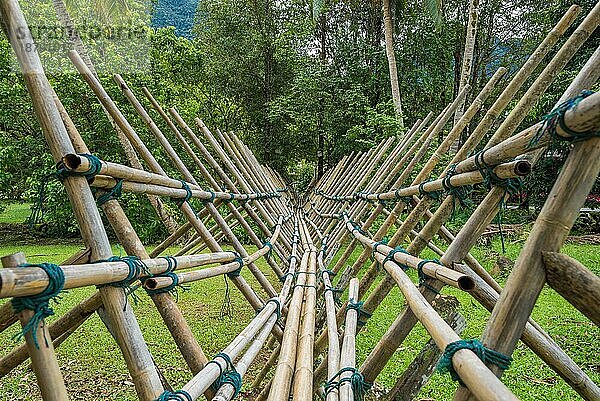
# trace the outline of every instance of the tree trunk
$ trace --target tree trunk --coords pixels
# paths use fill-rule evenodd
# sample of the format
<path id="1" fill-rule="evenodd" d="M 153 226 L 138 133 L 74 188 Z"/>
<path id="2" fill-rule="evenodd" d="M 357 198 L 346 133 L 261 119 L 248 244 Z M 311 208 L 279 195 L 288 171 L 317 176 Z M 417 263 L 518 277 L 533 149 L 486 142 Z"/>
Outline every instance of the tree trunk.
<path id="1" fill-rule="evenodd" d="M 64 27 L 70 41 L 73 45 L 75 49 L 80 55 L 89 69 L 97 76 L 97 73 L 91 60 L 79 35 L 64 3 L 63 0 L 52 0 L 55 11 L 59 20 Z M 120 142 L 127 158 L 132 167 L 143 170 L 141 163 L 132 145 L 128 139 L 118 126 L 114 122 L 106 110 L 104 110 L 112 125 L 116 131 Z M 171 235 L 177 228 L 177 223 L 167 210 L 164 207 L 162 202 L 157 196 L 151 195 L 146 195 L 157 215 Z"/>
<path id="2" fill-rule="evenodd" d="M 324 170 L 324 148 L 325 144 L 324 137 L 324 105 L 323 92 L 324 88 L 321 88 L 321 93 L 319 101 L 320 114 L 319 117 L 318 138 L 317 157 L 317 179 L 319 179 L 323 176 Z M 321 68 L 321 83 L 324 83 L 324 78 L 326 58 L 326 13 L 322 12 L 320 16 L 319 27 L 320 25 L 320 55 L 319 53 Z"/>
<path id="3" fill-rule="evenodd" d="M 465 46 L 462 63 L 462 67 L 458 91 L 459 93 L 469 81 L 472 74 L 473 57 L 479 14 L 479 0 L 471 0 L 469 7 L 469 17 L 466 31 Z M 454 120 L 455 125 L 462 116 L 464 109 L 464 101 L 459 104 L 459 105 L 455 113 Z"/>
<path id="4" fill-rule="evenodd" d="M 391 87 L 395 110 L 396 115 L 399 121 L 401 127 L 404 127 L 398 77 L 396 61 L 393 40 L 393 34 L 394 32 L 390 8 L 390 0 L 383 0 L 383 15 L 384 29 L 386 53 L 388 62 Z"/>

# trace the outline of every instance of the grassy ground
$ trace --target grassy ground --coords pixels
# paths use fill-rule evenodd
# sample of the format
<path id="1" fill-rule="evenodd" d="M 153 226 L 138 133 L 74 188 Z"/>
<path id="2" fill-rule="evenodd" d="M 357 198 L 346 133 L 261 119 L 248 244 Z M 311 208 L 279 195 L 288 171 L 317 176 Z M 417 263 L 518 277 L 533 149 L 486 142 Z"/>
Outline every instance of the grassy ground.
<path id="1" fill-rule="evenodd" d="M 93 315 L 77 332 L 63 343 L 57 352 L 59 360 L 72 399 L 135 400 L 135 392 L 118 348 L 107 332 L 97 315 Z M 193 284 L 191 291 L 180 293 L 179 306 L 207 355 L 212 356 L 224 348 L 255 315 L 238 291 L 230 285 L 233 316 L 222 316 L 221 311 L 224 299 L 225 283 L 221 276 Z M 597 351 L 600 346 L 600 330 L 592 324 L 551 289 L 545 287 L 532 315 L 584 370 L 596 383 L 600 383 L 600 362 Z M 504 382 L 522 400 L 576 400 L 580 398 L 562 380 L 521 343 L 514 354 L 515 361 L 504 377 Z M 147 297 L 142 295 L 142 301 L 133 307 L 152 354 L 165 375 L 176 388 L 183 385 L 190 376 L 157 312 Z M 398 290 L 393 290 L 358 337 L 357 344 L 359 363 L 363 360 L 403 307 L 405 302 Z M 59 263 L 81 248 L 79 243 L 23 245 L 0 237 L 0 256 L 20 250 L 25 252 L 30 262 L 46 261 Z M 377 380 L 381 386 L 390 387 L 429 338 L 423 327 L 419 324 L 395 355 Z M 34 377 L 27 365 L 23 365 L 1 380 L 0 400 L 38 400 L 39 396 Z M 468 326 L 463 334 L 463 338 L 479 338 L 490 314 L 468 295 L 447 287 L 443 293 L 455 295 L 461 302 L 460 312 L 467 318 Z M 456 385 L 446 376 L 435 374 L 419 395 L 422 400 L 451 400 Z M 596 273 L 600 275 L 600 247 L 592 245 L 566 245 L 563 251 L 584 263 Z M 56 315 L 60 316 L 94 291 L 90 288 L 69 291 L 55 307 Z M 500 241 L 494 240 L 489 245 L 477 247 L 472 253 L 490 270 L 500 251 Z M 12 338 L 19 330 L 13 327 L 0 335 L 0 356 L 5 355 L 17 344 Z M 508 243 L 506 257 L 515 260 L 522 245 L 521 239 Z M 244 385 L 244 390 L 249 390 L 252 377 L 256 374 L 256 367 L 269 356 L 265 351 L 250 371 Z M 259 287 L 247 270 L 242 274 L 255 289 Z M 270 271 L 262 261 L 258 264 L 266 272 Z M 271 282 L 278 283 L 271 274 Z M 121 251 L 115 247 L 115 255 Z M 353 259 L 360 253 L 356 250 Z"/>

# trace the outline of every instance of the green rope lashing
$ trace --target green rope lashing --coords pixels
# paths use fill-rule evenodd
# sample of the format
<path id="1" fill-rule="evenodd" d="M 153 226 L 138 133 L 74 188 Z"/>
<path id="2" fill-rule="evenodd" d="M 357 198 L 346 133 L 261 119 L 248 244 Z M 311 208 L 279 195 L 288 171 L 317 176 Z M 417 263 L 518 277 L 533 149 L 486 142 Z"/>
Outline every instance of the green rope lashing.
<path id="1" fill-rule="evenodd" d="M 386 237 L 381 240 L 373 243 L 371 255 L 372 260 L 373 259 L 375 259 L 375 254 L 377 251 L 377 247 L 381 245 L 387 245 L 389 241 Z"/>
<path id="2" fill-rule="evenodd" d="M 220 372 L 219 376 L 212 385 L 213 390 L 216 391 L 224 384 L 229 384 L 233 386 L 235 391 L 232 398 L 235 398 L 239 393 L 241 389 L 242 385 L 242 380 L 241 375 L 237 371 L 230 358 L 227 354 L 223 353 L 218 353 L 213 360 L 209 361 L 205 366 L 205 367 L 212 363 L 216 364 L 219 368 Z M 221 366 L 221 365 L 214 360 L 218 357 L 222 358 L 226 363 L 226 367 L 224 371 Z"/>
<path id="3" fill-rule="evenodd" d="M 37 330 L 40 323 L 47 317 L 54 315 L 54 311 L 49 305 L 50 299 L 56 299 L 63 289 L 65 281 L 64 273 L 61 268 L 57 265 L 49 263 L 42 263 L 38 264 L 24 264 L 17 266 L 21 268 L 34 267 L 39 267 L 45 272 L 48 277 L 48 286 L 39 294 L 26 297 L 16 297 L 12 299 L 11 304 L 16 315 L 24 310 L 30 310 L 35 313 L 20 332 L 16 334 L 13 338 L 19 340 L 25 336 L 28 332 L 31 332 L 36 348 L 39 349 L 39 345 L 37 339 Z M 48 346 L 47 339 L 45 339 L 46 343 L 46 347 Z"/>
<path id="4" fill-rule="evenodd" d="M 279 300 L 277 297 L 273 297 L 266 301 L 264 305 L 265 306 L 270 303 L 274 303 L 276 306 L 276 310 L 277 318 L 278 320 L 281 316 L 281 305 Z"/>
<path id="5" fill-rule="evenodd" d="M 125 296 L 125 300 L 127 300 L 127 294 L 130 294 L 136 305 L 140 299 L 135 293 L 135 289 L 132 288 L 132 284 L 139 279 L 141 275 L 152 276 L 152 275 L 145 263 L 137 256 L 127 256 L 123 257 L 113 256 L 107 259 L 95 261 L 92 263 L 115 262 L 123 262 L 128 266 L 129 270 L 127 277 L 120 281 L 97 286 L 98 288 L 102 288 L 108 286 L 118 287 L 123 289 Z M 126 303 L 125 303 L 123 311 L 126 307 Z"/>
<path id="6" fill-rule="evenodd" d="M 268 247 L 269 249 L 265 255 L 265 259 L 267 259 L 267 260 L 271 258 L 273 250 L 273 245 L 268 239 L 263 245 L 263 247 Z"/>
<path id="7" fill-rule="evenodd" d="M 421 196 L 422 197 L 428 197 L 434 200 L 438 201 L 441 199 L 442 195 L 442 191 L 427 191 L 424 189 L 424 185 L 430 181 L 424 181 L 419 185 L 418 189 Z"/>
<path id="8" fill-rule="evenodd" d="M 170 391 L 166 390 L 154 401 L 183 401 L 181 400 L 189 401 L 193 401 L 193 399 L 190 394 L 183 390 Z"/>
<path id="9" fill-rule="evenodd" d="M 506 210 L 506 196 L 515 194 L 521 190 L 523 183 L 520 178 L 511 178 L 505 179 L 501 178 L 494 172 L 493 167 L 487 164 L 484 159 L 485 149 L 475 154 L 474 163 L 484 179 L 484 185 L 490 190 L 494 185 L 504 189 L 504 192 L 499 203 L 499 211 L 497 215 L 497 219 L 500 235 L 502 248 L 502 252 L 505 253 L 505 245 L 504 236 L 502 228 L 502 213 L 505 208 Z"/>
<path id="10" fill-rule="evenodd" d="M 486 347 L 478 340 L 474 339 L 469 340 L 461 340 L 453 342 L 447 345 L 437 367 L 438 372 L 443 373 L 448 372 L 453 380 L 459 382 L 462 386 L 464 384 L 455 370 L 452 363 L 452 359 L 455 353 L 462 349 L 468 349 L 475 353 L 481 361 L 487 364 L 492 364 L 497 366 L 503 370 L 507 370 L 512 362 L 512 358 L 499 352 Z"/>
<path id="11" fill-rule="evenodd" d="M 177 259 L 171 256 L 161 256 L 160 258 L 167 260 L 167 271 L 164 272 L 158 275 L 152 276 L 155 278 L 166 277 L 171 279 L 172 283 L 166 287 L 154 289 L 145 289 L 148 295 L 160 294 L 165 293 L 171 293 L 176 299 L 178 301 L 179 292 L 177 291 L 180 289 L 183 291 L 188 291 L 189 287 L 182 285 L 179 280 L 179 276 L 173 272 L 177 267 Z M 144 282 L 146 278 L 142 279 L 142 283 Z"/>
<path id="12" fill-rule="evenodd" d="M 355 368 L 345 368 L 341 370 L 352 372 L 351 376 L 339 379 L 338 388 L 342 385 L 347 382 L 351 385 L 355 401 L 363 401 L 366 394 L 370 389 L 373 384 L 366 382 L 364 376 Z"/>
<path id="13" fill-rule="evenodd" d="M 390 251 L 385 257 L 381 265 L 385 265 L 388 261 L 392 261 L 402 268 L 405 271 L 409 269 L 410 267 L 404 264 L 395 261 L 394 255 L 398 253 L 410 254 L 407 250 L 400 246 L 396 246 L 394 249 L 390 250 Z"/>
<path id="14" fill-rule="evenodd" d="M 180 180 L 181 184 L 181 189 L 183 189 L 187 192 L 184 198 L 174 198 L 172 199 L 174 203 L 181 207 L 184 203 L 189 201 L 192 197 L 193 196 L 192 191 L 188 184 L 184 180 Z"/>
<path id="15" fill-rule="evenodd" d="M 352 310 L 356 310 L 358 315 L 357 323 L 359 327 L 365 326 L 367 320 L 373 315 L 367 311 L 363 309 L 364 302 L 355 300 L 350 298 L 346 306 L 346 311 Z"/>
<path id="16" fill-rule="evenodd" d="M 453 217 L 456 210 L 456 202 L 458 199 L 458 202 L 461 207 L 466 207 L 472 205 L 472 201 L 471 201 L 469 196 L 472 191 L 472 187 L 470 185 L 460 186 L 455 186 L 451 184 L 451 179 L 456 173 L 457 164 L 452 164 L 448 169 L 448 170 L 442 181 L 442 186 L 446 194 L 453 196 L 453 210 L 452 215 Z"/>
<path id="17" fill-rule="evenodd" d="M 240 276 L 242 268 L 243 268 L 244 264 L 244 260 L 239 253 L 235 252 L 232 252 L 234 256 L 234 258 L 233 262 L 234 262 L 238 263 L 239 267 L 236 269 L 225 274 L 231 279 L 235 278 Z"/>
<path id="18" fill-rule="evenodd" d="M 86 171 L 78 172 L 67 169 L 62 161 L 56 164 L 56 170 L 42 177 L 38 192 L 38 196 L 34 204 L 31 208 L 31 213 L 27 219 L 27 223 L 30 229 L 33 229 L 35 225 L 41 223 L 44 217 L 44 209 L 43 205 L 45 200 L 46 188 L 50 180 L 56 179 L 62 182 L 64 179 L 70 176 L 84 176 L 89 184 L 94 180 L 95 176 L 101 171 L 102 164 L 99 158 L 91 154 L 78 154 L 78 156 L 86 158 L 89 162 L 89 167 Z"/>
<path id="19" fill-rule="evenodd" d="M 341 369 L 328 381 L 324 385 L 325 396 L 334 389 L 339 390 L 339 387 L 345 383 L 349 383 L 352 388 L 355 401 L 363 401 L 366 394 L 372 386 L 372 383 L 367 383 L 363 376 L 355 367 L 346 367 Z M 353 372 L 350 376 L 343 378 L 339 377 L 346 372 Z"/>
<path id="20" fill-rule="evenodd" d="M 206 204 L 213 203 L 216 197 L 216 193 L 210 190 L 208 191 L 210 194 L 210 198 L 206 199 L 201 199 L 202 203 L 206 205 Z"/>
<path id="21" fill-rule="evenodd" d="M 109 190 L 101 195 L 97 198 L 96 202 L 99 207 L 111 200 L 116 200 L 120 198 L 122 194 L 123 179 L 118 179 L 114 187 Z"/>
<path id="22" fill-rule="evenodd" d="M 235 194 L 233 193 L 229 193 L 229 198 L 224 201 L 226 203 L 231 203 L 235 198 Z"/>
<path id="23" fill-rule="evenodd" d="M 295 274 L 290 272 L 288 272 L 284 274 L 279 278 L 280 282 L 284 283 L 287 279 L 289 277 L 295 277 Z"/>
<path id="24" fill-rule="evenodd" d="M 439 291 L 434 287 L 428 284 L 427 281 L 430 278 L 423 271 L 424 265 L 428 263 L 435 263 L 441 266 L 440 259 L 426 259 L 419 262 L 417 266 L 417 269 L 419 281 L 419 286 L 426 288 L 435 293 L 439 295 Z"/>
<path id="25" fill-rule="evenodd" d="M 353 227 L 353 229 L 351 231 L 352 234 L 355 230 L 364 236 L 368 236 L 368 232 L 367 234 L 357 223 L 350 219 L 348 219 L 348 221 Z"/>
<path id="26" fill-rule="evenodd" d="M 562 103 L 549 113 L 542 118 L 543 123 L 529 143 L 527 147 L 532 147 L 536 145 L 544 134 L 548 134 L 555 140 L 566 141 L 572 143 L 583 141 L 590 138 L 600 136 L 600 131 L 594 131 L 590 130 L 582 132 L 574 131 L 567 127 L 564 120 L 565 114 L 568 110 L 575 108 L 584 99 L 595 93 L 589 90 L 583 90 L 579 95 L 573 98 L 569 99 Z M 557 133 L 557 126 L 570 135 L 570 137 L 565 137 Z"/>

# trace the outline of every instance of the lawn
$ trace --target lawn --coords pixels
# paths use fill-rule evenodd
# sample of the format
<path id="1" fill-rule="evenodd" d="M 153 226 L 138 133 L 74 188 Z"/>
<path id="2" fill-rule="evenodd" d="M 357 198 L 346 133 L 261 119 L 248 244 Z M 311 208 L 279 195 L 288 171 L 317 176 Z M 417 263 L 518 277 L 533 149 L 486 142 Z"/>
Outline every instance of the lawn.
<path id="1" fill-rule="evenodd" d="M 61 345 L 57 352 L 59 360 L 72 399 L 135 400 L 135 392 L 118 348 L 97 316 L 93 315 L 78 331 Z M 224 277 L 217 277 L 193 284 L 190 291 L 179 293 L 179 305 L 191 328 L 207 355 L 212 356 L 226 346 L 253 317 L 254 313 L 236 288 L 230 285 L 233 316 L 222 316 L 221 312 L 225 291 Z M 545 287 L 532 315 L 584 370 L 596 383 L 600 383 L 600 329 L 596 327 L 552 290 Z M 581 399 L 558 376 L 521 343 L 514 354 L 515 361 L 502 379 L 521 400 L 574 400 Z M 133 306 L 146 340 L 155 359 L 165 375 L 176 388 L 182 385 L 191 377 L 160 317 L 147 297 L 142 295 L 142 301 Z M 382 303 L 357 339 L 357 355 L 359 362 L 363 360 L 403 307 L 404 301 L 397 288 Z M 378 379 L 380 385 L 390 387 L 429 338 L 423 327 L 419 325 L 395 354 Z M 25 245 L 6 243 L 0 237 L 0 256 L 22 250 L 30 262 L 46 261 L 59 263 L 81 248 L 79 243 Z M 0 400 L 39 399 L 34 377 L 26 363 L 1 380 L 2 390 Z M 479 338 L 490 314 L 467 294 L 447 287 L 443 292 L 457 297 L 461 302 L 460 311 L 469 322 L 464 334 L 463 338 Z M 448 376 L 435 374 L 419 395 L 421 399 L 450 400 L 456 387 Z M 577 245 L 567 244 L 563 251 L 579 260 L 600 275 L 600 247 L 593 245 Z M 69 290 L 55 307 L 56 315 L 60 316 L 83 299 L 93 293 L 93 288 Z M 489 271 L 501 249 L 499 241 L 495 239 L 488 245 L 475 248 L 473 253 Z M 0 355 L 5 355 L 18 343 L 11 338 L 20 330 L 15 326 L 0 335 Z M 269 356 L 264 351 L 250 370 L 244 382 L 243 390 L 248 390 L 259 365 Z M 516 239 L 507 243 L 506 257 L 516 260 L 523 241 Z M 262 259 L 258 264 L 278 288 L 279 284 Z M 259 286 L 246 269 L 242 274 L 255 289 Z M 361 250 L 355 250 L 353 258 L 357 257 Z M 123 251 L 115 247 L 115 255 Z"/>

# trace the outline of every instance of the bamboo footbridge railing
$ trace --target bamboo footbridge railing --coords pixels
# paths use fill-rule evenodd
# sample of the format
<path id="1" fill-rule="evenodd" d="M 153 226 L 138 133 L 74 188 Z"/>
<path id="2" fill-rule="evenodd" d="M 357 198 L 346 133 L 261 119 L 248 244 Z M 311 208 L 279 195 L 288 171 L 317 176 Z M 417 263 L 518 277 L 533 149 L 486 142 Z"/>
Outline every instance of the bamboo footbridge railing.
<path id="1" fill-rule="evenodd" d="M 592 54 L 544 120 L 522 130 L 525 117 L 600 23 L 600 3 L 576 26 L 544 67 L 541 63 L 575 22 L 581 7 L 573 5 L 511 78 L 504 67 L 499 68 L 479 93 L 467 97 L 472 88 L 467 85 L 443 111 L 422 116 L 405 135 L 385 139 L 367 151 L 347 154 L 304 194 L 295 193 L 276 171 L 261 163 L 235 133 L 209 129 L 198 117 L 190 126 L 174 107 L 165 110 L 145 87 L 140 99 L 118 74 L 113 79 L 153 137 L 153 144 L 145 144 L 91 68 L 74 49 L 68 56 L 117 129 L 125 135 L 149 171 L 113 163 L 88 148 L 47 79 L 37 53 L 26 46 L 27 24 L 16 0 L 0 0 L 2 26 L 18 59 L 36 114 L 57 167 L 54 176 L 64 184 L 86 247 L 61 265 L 48 263 L 28 264 L 24 253 L 3 256 L 0 274 L 0 298 L 13 298 L 0 306 L 0 332 L 19 321 L 25 342 L 0 358 L 0 376 L 5 376 L 29 357 L 43 400 L 68 400 L 70 395 L 54 351 L 97 311 L 120 349 L 140 400 L 246 399 L 275 401 L 323 399 L 327 401 L 364 400 L 374 382 L 418 322 L 422 324 L 441 353 L 437 369 L 458 382 L 454 400 L 517 400 L 500 378 L 510 364 L 519 339 L 585 400 L 600 400 L 600 388 L 530 316 L 543 286 L 547 283 L 596 325 L 600 324 L 600 279 L 578 262 L 559 251 L 600 171 L 600 94 L 590 92 L 600 76 L 600 47 Z M 568 142 L 569 155 L 504 287 L 500 286 L 470 252 L 480 236 L 516 192 L 551 143 Z M 223 274 L 231 281 L 257 313 L 232 342 L 209 360 L 173 297 L 181 286 Z M 123 191 L 170 198 L 186 220 L 149 254 L 118 201 Z M 161 373 L 161 361 L 153 359 L 128 297 L 139 297 L 144 290 L 153 302 L 190 372 L 186 383 L 169 383 Z M 446 284 L 466 293 L 491 313 L 481 339 L 463 339 L 436 308 Z M 357 361 L 356 339 L 394 287 L 398 287 L 406 305 L 363 361 Z M 49 302 L 63 290 L 96 285 L 96 292 L 49 325 L 44 319 L 54 313 Z M 476 207 L 462 228 L 454 233 L 444 226 L 456 209 L 466 205 Z M 128 256 L 114 257 L 100 209 Z M 262 351 L 269 355 L 251 384 L 244 377 Z M 152 152 L 158 145 L 178 175 L 170 177 Z M 250 255 L 234 231 L 239 226 L 258 250 Z M 475 127 L 455 154 L 448 152 L 468 126 Z M 456 110 L 468 98 L 474 98 L 453 126 L 447 127 Z M 394 392 L 416 394 L 428 376 L 414 388 L 395 387 Z M 271 272 L 262 271 L 255 262 L 263 257 Z M 428 247 L 440 259 L 427 259 L 421 256 Z M 163 253 L 173 245 L 181 244 L 174 256 Z M 346 267 L 358 245 L 363 252 Z M 244 268 L 254 277 L 250 283 L 240 274 Z M 447 244 L 443 250 L 432 241 L 436 237 Z M 185 150 L 187 165 L 176 148 Z M 483 196 L 471 196 L 472 186 Z M 272 274 L 281 282 L 269 281 Z"/>

